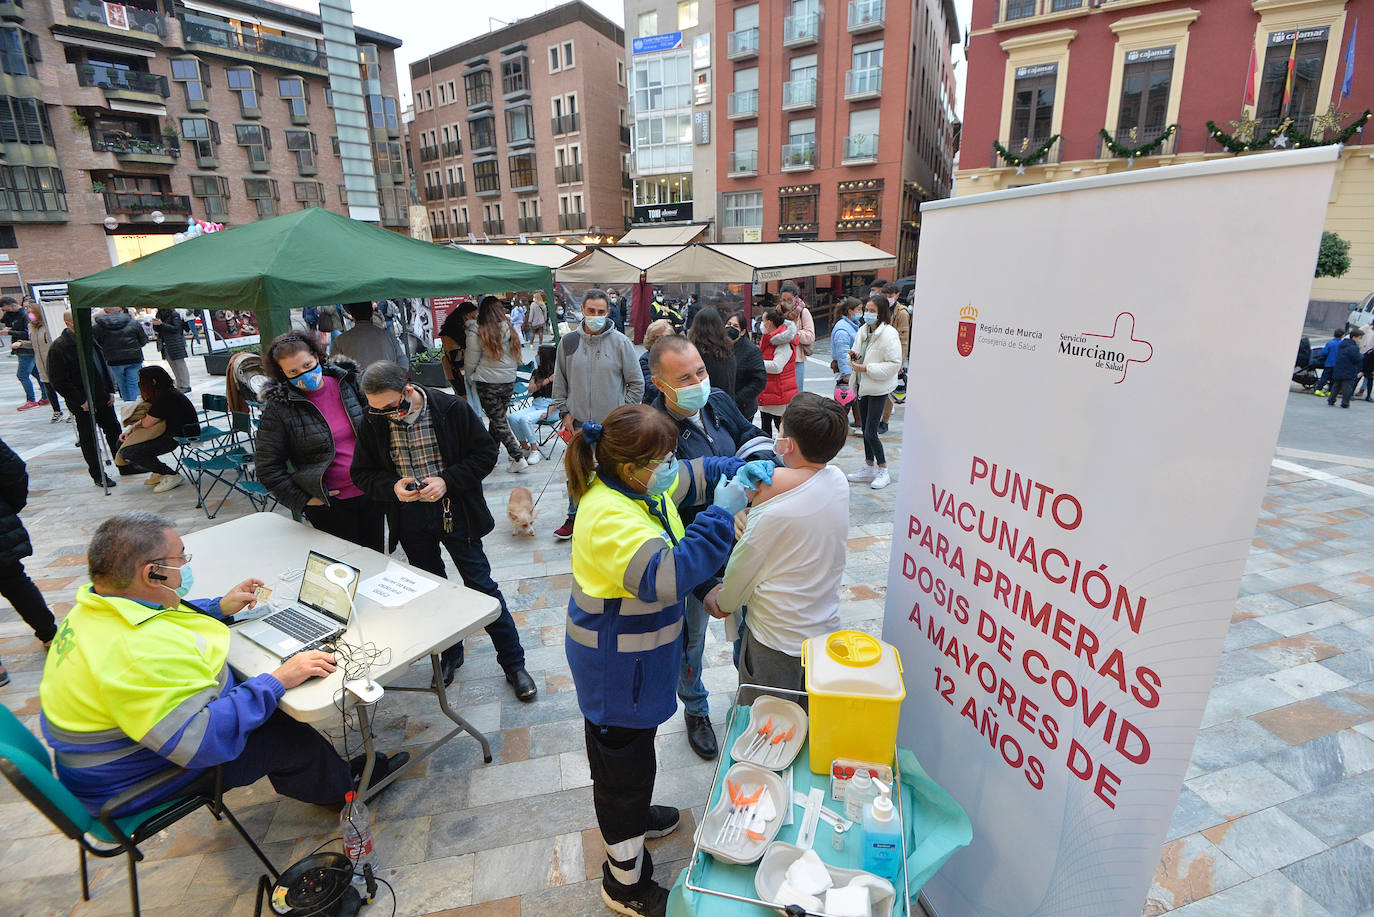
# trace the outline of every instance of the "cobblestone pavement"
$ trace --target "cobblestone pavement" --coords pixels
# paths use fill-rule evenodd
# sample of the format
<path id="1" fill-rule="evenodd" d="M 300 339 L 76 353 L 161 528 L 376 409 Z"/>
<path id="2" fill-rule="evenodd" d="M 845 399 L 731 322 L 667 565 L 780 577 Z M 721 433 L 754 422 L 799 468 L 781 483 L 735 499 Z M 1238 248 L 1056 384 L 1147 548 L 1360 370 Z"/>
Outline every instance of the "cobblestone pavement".
<path id="1" fill-rule="evenodd" d="M 1322 399 L 1293 393 L 1222 661 L 1145 914 L 1346 917 L 1374 914 L 1374 584 L 1368 553 L 1374 533 L 1374 403 L 1329 410 Z M 483 635 L 472 638 L 450 697 L 492 739 L 496 761 L 483 767 L 475 741 L 457 738 L 380 797 L 375 810 L 381 873 L 396 887 L 399 916 L 606 914 L 597 894 L 601 858 L 579 716 L 563 650 L 564 609 L 570 582 L 569 546 L 550 534 L 563 518 L 564 488 L 553 462 L 511 476 L 502 461 L 487 482 L 487 497 L 500 523 L 485 545 L 518 625 L 541 696 L 532 706 L 516 702 Z M 38 551 L 27 567 L 60 616 L 84 578 L 84 551 L 91 531 L 110 512 L 157 508 L 188 532 L 209 526 L 189 486 L 158 496 L 129 477 L 108 498 L 88 482 L 70 424 L 50 425 L 44 409 L 15 414 L 20 399 L 11 361 L 0 358 L 0 435 L 28 461 L 33 495 L 24 516 Z M 0 907 L 6 914 L 91 916 L 128 913 L 124 861 L 93 861 L 93 900 L 82 903 L 73 845 L 5 784 L 0 792 Z M 198 813 L 149 842 L 139 880 L 147 917 L 250 915 L 259 866 L 230 829 Z M 895 491 L 854 488 L 842 616 L 846 626 L 880 632 Z M 277 864 L 291 863 L 335 835 L 338 817 L 332 810 L 279 799 L 264 782 L 230 793 L 228 801 Z M 689 750 L 679 716 L 659 731 L 657 800 L 685 810 L 683 829 L 650 845 L 665 882 L 683 866 L 713 771 Z M 13 611 L 0 605 L 0 654 L 12 677 L 0 700 L 36 731 L 42 650 Z M 391 695 L 378 714 L 379 748 L 424 744 L 447 722 L 421 697 Z M 737 682 L 723 632 L 715 622 L 708 638 L 706 679 L 718 728 Z M 556 476 L 540 504 L 533 541 L 512 535 L 500 510 L 512 486 L 540 487 L 551 472 Z M 194 397 L 223 388 L 193 357 Z M 825 391 L 830 378 L 822 361 L 811 360 L 808 389 Z M 901 409 L 888 438 L 894 469 L 900 465 Z M 850 471 L 863 459 L 855 436 L 837 462 Z M 231 498 L 216 522 L 248 512 L 246 501 Z M 409 679 L 418 684 L 429 676 L 417 665 Z"/>

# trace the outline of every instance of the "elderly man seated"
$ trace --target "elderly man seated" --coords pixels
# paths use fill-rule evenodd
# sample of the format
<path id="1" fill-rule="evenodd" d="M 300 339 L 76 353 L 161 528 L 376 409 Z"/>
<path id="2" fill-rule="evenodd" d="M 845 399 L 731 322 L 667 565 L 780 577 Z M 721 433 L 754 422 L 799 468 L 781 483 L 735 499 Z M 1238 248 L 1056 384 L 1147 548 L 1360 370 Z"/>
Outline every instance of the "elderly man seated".
<path id="1" fill-rule="evenodd" d="M 129 814 L 213 784 L 215 766 L 221 766 L 223 788 L 248 785 L 266 775 L 280 794 L 319 805 L 342 805 L 362 761 L 349 765 L 320 734 L 276 709 L 285 690 L 336 670 L 332 654 L 312 650 L 290 657 L 275 670 L 238 682 L 226 663 L 232 614 L 252 606 L 261 580 L 247 579 L 221 598 L 189 602 L 183 599 L 193 584 L 191 558 L 169 519 L 152 513 L 129 513 L 109 517 L 98 527 L 87 552 L 91 582 L 78 590 L 75 606 L 63 621 L 47 659 L 40 689 L 42 734 L 56 753 L 58 777 L 91 811 L 154 775 L 179 765 L 186 773 L 127 803 L 119 814 Z M 404 752 L 387 759 L 378 755 L 374 783 L 410 757 Z"/>

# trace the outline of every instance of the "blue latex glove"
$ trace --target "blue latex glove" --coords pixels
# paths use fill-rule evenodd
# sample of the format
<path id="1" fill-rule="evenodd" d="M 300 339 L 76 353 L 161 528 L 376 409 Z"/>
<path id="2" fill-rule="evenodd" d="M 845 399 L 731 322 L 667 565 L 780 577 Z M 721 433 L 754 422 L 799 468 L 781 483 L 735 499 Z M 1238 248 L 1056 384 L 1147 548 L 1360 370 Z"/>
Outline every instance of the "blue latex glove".
<path id="1" fill-rule="evenodd" d="M 737 478 L 727 481 L 723 476 L 717 480 L 715 487 L 713 505 L 721 507 L 733 516 L 748 506 L 748 494 Z"/>
<path id="2" fill-rule="evenodd" d="M 745 463 L 736 474 L 733 480 L 741 485 L 752 496 L 756 494 L 760 485 L 764 483 L 771 484 L 774 470 L 777 466 L 771 460 L 756 460 Z"/>

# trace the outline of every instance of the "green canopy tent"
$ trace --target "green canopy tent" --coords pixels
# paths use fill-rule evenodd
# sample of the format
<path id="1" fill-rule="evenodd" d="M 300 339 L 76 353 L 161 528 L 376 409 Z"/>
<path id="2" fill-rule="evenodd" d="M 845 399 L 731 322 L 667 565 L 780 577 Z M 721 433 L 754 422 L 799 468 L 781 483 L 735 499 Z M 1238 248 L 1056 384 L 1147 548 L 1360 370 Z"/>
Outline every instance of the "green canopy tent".
<path id="1" fill-rule="evenodd" d="M 89 353 L 91 310 L 103 307 L 217 309 L 256 312 L 262 345 L 290 329 L 289 309 L 386 298 L 449 296 L 519 290 L 544 290 L 548 302 L 554 302 L 552 273 L 549 268 L 451 248 L 411 238 L 319 208 L 308 209 L 208 234 L 70 282 L 67 288 L 81 354 Z M 82 359 L 83 378 L 88 360 Z"/>

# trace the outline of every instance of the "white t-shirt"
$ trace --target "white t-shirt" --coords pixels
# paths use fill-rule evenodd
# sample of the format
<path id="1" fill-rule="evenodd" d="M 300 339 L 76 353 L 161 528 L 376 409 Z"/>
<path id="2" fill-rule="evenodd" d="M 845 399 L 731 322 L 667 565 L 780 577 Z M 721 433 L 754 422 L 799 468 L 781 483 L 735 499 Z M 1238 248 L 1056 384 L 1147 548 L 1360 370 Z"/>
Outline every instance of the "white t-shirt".
<path id="1" fill-rule="evenodd" d="M 802 641 L 840 629 L 838 608 L 847 550 L 850 487 L 843 473 L 835 466 L 827 466 L 804 483 L 750 510 L 744 530 L 729 559 L 718 604 L 726 610 L 748 605 L 747 628 L 761 644 L 792 656 L 801 656 Z"/>

